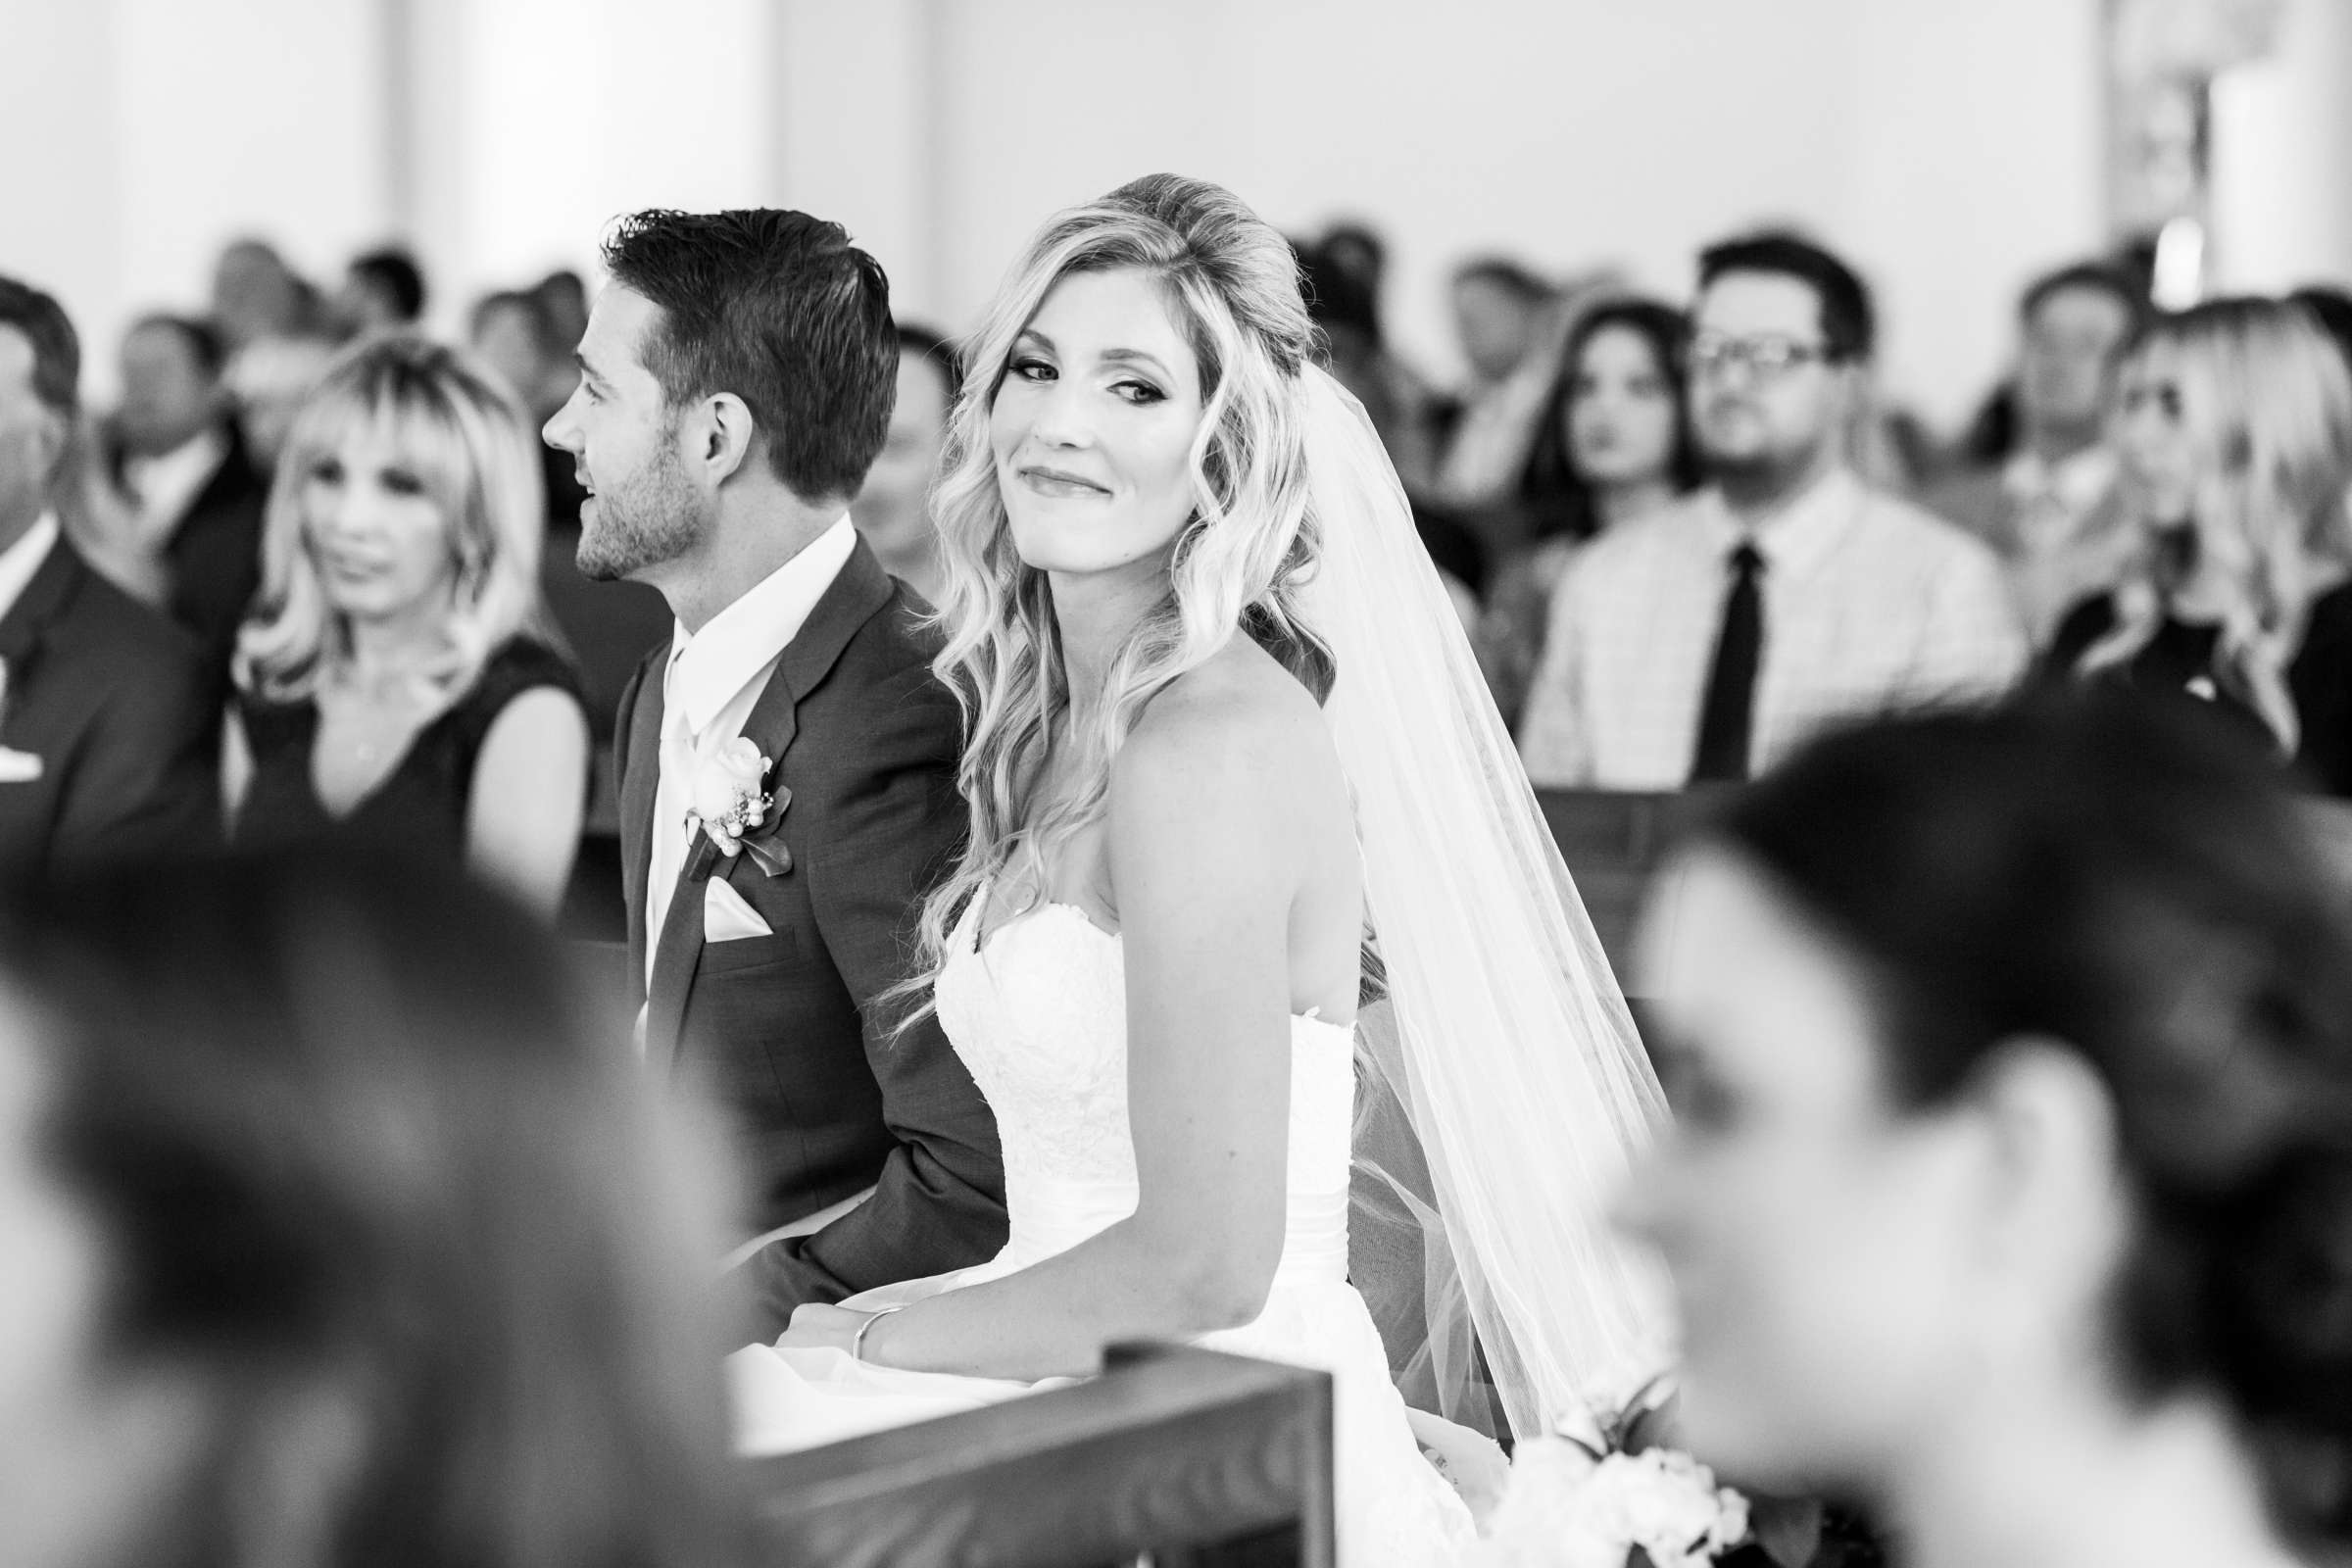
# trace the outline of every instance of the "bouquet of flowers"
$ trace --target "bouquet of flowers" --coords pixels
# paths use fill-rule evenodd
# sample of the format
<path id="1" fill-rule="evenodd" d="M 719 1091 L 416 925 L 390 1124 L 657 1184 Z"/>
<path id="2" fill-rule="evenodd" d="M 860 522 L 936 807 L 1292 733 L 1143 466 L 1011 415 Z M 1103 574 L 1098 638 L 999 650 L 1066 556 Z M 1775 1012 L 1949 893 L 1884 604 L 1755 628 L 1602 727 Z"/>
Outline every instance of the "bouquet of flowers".
<path id="1" fill-rule="evenodd" d="M 1615 1411 L 1604 1416 L 1581 1408 L 1570 1412 L 1550 1433 L 1519 1444 L 1503 1494 L 1465 1568 L 1700 1568 L 1740 1544 L 1749 1534 L 1749 1504 L 1737 1491 L 1718 1487 L 1711 1472 L 1690 1455 L 1657 1442 L 1672 1398 L 1671 1382 L 1662 1375 L 1646 1382 Z"/>

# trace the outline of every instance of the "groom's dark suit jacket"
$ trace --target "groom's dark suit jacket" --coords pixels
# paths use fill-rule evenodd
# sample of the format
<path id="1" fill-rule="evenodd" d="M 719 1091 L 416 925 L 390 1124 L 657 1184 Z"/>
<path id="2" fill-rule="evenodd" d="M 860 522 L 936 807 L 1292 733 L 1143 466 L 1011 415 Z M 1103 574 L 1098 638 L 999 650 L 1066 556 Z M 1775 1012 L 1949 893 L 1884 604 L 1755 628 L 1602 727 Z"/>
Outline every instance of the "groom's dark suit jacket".
<path id="1" fill-rule="evenodd" d="M 202 849 L 218 842 L 220 827 L 216 748 L 221 710 L 212 702 L 213 679 L 192 640 L 159 613 L 132 600 L 88 566 L 69 542 L 59 540 L 0 622 L 0 663 L 5 663 L 7 691 L 0 705 L 0 745 L 41 759 L 36 779 L 0 782 L 0 876 L 19 877 L 109 859 Z"/>
<path id="2" fill-rule="evenodd" d="M 909 974 L 918 906 L 959 849 L 966 817 L 954 781 L 961 730 L 955 701 L 928 668 L 933 646 L 917 631 L 909 599 L 861 541 L 780 659 L 744 727 L 789 795 L 778 832 L 791 867 L 771 876 L 751 856 L 690 855 L 657 944 L 646 1017 L 647 1056 L 656 1069 L 701 1079 L 734 1116 L 754 1186 L 756 1235 L 874 1188 L 871 1198 L 813 1234 L 771 1244 L 746 1265 L 762 1317 L 779 1332 L 794 1306 L 987 1260 L 1005 1240 L 1002 1161 L 993 1114 L 932 1018 L 899 1035 L 884 994 Z M 647 886 L 663 710 L 664 643 L 642 663 L 622 697 L 616 750 L 633 981 L 645 977 Z M 760 915 L 772 934 L 705 944 L 703 875 L 720 876 Z"/>

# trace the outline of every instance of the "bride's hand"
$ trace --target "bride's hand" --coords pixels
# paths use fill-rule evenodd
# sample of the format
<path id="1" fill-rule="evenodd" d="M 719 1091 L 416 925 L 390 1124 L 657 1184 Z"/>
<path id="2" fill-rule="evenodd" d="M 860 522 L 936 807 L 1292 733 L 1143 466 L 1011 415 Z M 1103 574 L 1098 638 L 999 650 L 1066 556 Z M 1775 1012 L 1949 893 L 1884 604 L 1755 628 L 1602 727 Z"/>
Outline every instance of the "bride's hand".
<path id="1" fill-rule="evenodd" d="M 1469 1507 L 1482 1530 L 1501 1498 L 1509 1478 L 1510 1461 L 1498 1445 L 1486 1436 L 1443 1418 L 1408 1406 L 1404 1414 L 1419 1446 L 1437 1459 L 1440 1468 Z"/>
<path id="2" fill-rule="evenodd" d="M 856 1335 L 872 1314 L 829 1304 L 806 1303 L 794 1309 L 788 1330 L 774 1345 L 781 1349 L 805 1349 L 833 1348 L 852 1354 Z"/>

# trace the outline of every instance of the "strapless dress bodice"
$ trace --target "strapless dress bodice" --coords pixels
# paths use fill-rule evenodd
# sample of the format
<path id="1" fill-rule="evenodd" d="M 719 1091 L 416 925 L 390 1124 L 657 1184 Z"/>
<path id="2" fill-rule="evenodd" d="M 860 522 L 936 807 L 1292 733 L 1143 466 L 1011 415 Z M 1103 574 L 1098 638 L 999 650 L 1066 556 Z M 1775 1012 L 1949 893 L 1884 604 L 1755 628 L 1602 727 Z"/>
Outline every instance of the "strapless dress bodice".
<path id="1" fill-rule="evenodd" d="M 960 922 L 934 993 L 943 1030 L 993 1108 L 1004 1153 L 1010 1236 L 1006 1257 L 1023 1266 L 1064 1250 L 1134 1212 L 1139 1194 L 1129 1115 L 1124 944 L 1070 904 L 1046 904 L 1006 922 L 976 944 L 977 900 Z M 1345 1280 L 1354 1081 L 1354 1031 L 1309 1015 L 1292 1018 L 1288 1153 L 1288 1225 L 1280 1276 Z"/>

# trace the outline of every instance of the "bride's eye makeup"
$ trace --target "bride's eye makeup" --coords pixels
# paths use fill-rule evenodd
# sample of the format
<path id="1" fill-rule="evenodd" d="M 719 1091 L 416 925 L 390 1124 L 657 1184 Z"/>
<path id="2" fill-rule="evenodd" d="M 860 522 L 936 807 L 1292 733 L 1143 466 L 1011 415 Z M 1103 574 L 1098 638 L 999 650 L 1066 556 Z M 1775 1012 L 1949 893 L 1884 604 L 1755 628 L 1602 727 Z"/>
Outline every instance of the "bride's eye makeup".
<path id="1" fill-rule="evenodd" d="M 1013 359 L 1008 368 L 1009 373 L 1021 379 L 1035 383 L 1053 379 L 1057 373 L 1053 366 L 1043 360 L 1033 356 L 1024 356 Z"/>
<path id="2" fill-rule="evenodd" d="M 1137 406 L 1146 406 L 1165 401 L 1165 394 L 1149 382 L 1129 378 L 1113 383 L 1112 391 L 1124 401 Z"/>

